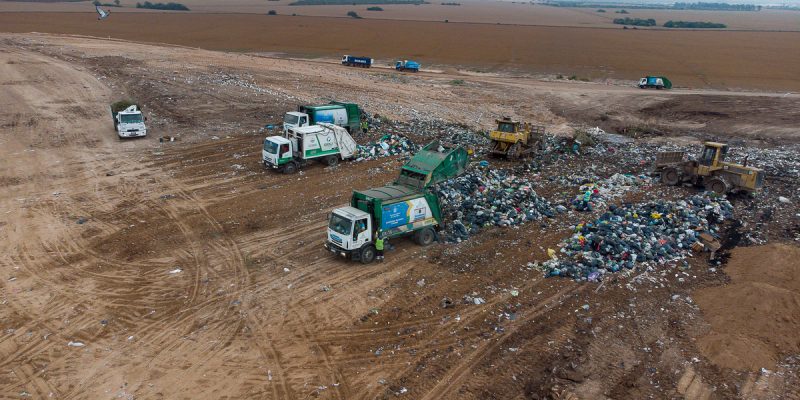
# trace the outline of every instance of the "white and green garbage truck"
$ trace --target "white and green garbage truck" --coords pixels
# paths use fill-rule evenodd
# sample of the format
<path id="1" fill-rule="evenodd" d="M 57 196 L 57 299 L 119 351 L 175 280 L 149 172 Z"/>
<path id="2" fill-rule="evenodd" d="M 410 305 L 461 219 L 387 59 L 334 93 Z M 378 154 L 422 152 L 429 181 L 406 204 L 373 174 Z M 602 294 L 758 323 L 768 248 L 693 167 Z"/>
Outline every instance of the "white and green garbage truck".
<path id="1" fill-rule="evenodd" d="M 329 216 L 325 248 L 336 255 L 366 264 L 372 262 L 377 254 L 374 244 L 376 236 L 386 239 L 404 236 L 412 236 L 417 244 L 424 246 L 431 244 L 436 239 L 436 232 L 443 224 L 442 213 L 438 197 L 430 188 L 434 184 L 457 176 L 463 173 L 468 163 L 468 155 L 465 149 L 458 147 L 445 147 L 436 140 L 425 147 L 403 166 L 399 177 L 392 184 L 366 190 L 354 190 L 349 205 L 334 209 Z"/>
<path id="2" fill-rule="evenodd" d="M 340 160 L 345 160 L 353 157 L 357 151 L 357 143 L 343 127 L 327 123 L 321 123 L 317 125 L 290 128 L 286 130 L 283 136 L 270 136 L 265 139 L 262 151 L 262 161 L 266 168 L 275 169 L 288 174 L 294 173 L 300 168 L 312 161 L 319 161 L 328 166 L 336 166 Z"/>

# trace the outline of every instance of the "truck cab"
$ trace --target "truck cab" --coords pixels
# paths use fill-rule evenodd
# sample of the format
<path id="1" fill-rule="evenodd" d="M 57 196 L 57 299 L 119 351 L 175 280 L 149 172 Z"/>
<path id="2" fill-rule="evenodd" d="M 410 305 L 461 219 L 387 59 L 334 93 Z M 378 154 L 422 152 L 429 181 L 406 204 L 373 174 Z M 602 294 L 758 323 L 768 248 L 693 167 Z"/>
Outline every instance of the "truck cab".
<path id="1" fill-rule="evenodd" d="M 334 210 L 330 215 L 325 246 L 329 251 L 336 253 L 341 256 L 366 263 L 371 262 L 375 256 L 375 249 L 371 244 L 373 241 L 373 228 L 374 224 L 371 216 L 366 212 L 350 206 L 346 206 Z"/>
<path id="2" fill-rule="evenodd" d="M 141 111 L 137 107 L 136 105 L 131 105 L 125 109 L 116 113 L 114 116 L 116 130 L 120 138 L 141 137 L 146 136 L 147 131 L 144 122 L 144 117 Z"/>
<path id="3" fill-rule="evenodd" d="M 283 128 L 284 132 L 285 132 L 292 128 L 302 127 L 309 126 L 309 115 L 305 113 L 299 112 L 288 112 L 284 115 Z"/>
<path id="4" fill-rule="evenodd" d="M 287 168 L 288 165 L 295 165 L 292 163 L 293 157 L 293 151 L 291 142 L 287 139 L 281 136 L 270 136 L 265 139 L 262 150 L 262 162 L 266 168 L 270 168 L 283 170 Z"/>

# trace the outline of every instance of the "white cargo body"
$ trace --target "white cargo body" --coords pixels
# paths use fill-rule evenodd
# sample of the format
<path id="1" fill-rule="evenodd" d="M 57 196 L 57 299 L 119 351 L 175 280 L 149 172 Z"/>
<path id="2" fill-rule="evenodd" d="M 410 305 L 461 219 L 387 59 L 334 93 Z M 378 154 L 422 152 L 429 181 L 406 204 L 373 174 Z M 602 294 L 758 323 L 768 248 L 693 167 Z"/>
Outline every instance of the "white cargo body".
<path id="1" fill-rule="evenodd" d="M 355 153 L 357 146 L 355 141 L 343 127 L 327 123 L 320 123 L 322 124 L 305 127 L 293 128 L 287 131 L 286 137 L 292 144 L 294 157 L 302 159 L 310 159 L 332 155 L 338 155 L 342 159 L 347 159 L 352 157 Z"/>
<path id="2" fill-rule="evenodd" d="M 262 152 L 262 157 L 265 167 L 277 169 L 287 173 L 292 173 L 309 161 L 317 159 L 330 166 L 337 165 L 340 160 L 345 160 L 353 157 L 357 150 L 357 143 L 343 127 L 327 123 L 303 127 L 291 128 L 286 131 L 285 137 L 275 136 L 266 138 Z M 287 150 L 292 152 L 289 158 Z"/>

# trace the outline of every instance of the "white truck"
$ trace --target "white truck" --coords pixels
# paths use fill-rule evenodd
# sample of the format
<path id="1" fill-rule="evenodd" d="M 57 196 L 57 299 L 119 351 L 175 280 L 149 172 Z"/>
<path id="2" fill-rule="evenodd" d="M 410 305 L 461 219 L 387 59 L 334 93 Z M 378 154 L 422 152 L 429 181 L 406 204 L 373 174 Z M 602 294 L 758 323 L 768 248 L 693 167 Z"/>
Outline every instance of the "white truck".
<path id="1" fill-rule="evenodd" d="M 111 105 L 110 109 L 116 131 L 120 138 L 144 137 L 148 133 L 144 122 L 145 118 L 137 105 L 126 102 L 118 102 Z"/>
<path id="2" fill-rule="evenodd" d="M 357 153 L 357 143 L 343 127 L 328 123 L 321 123 L 317 125 L 291 128 L 287 129 L 283 136 L 270 136 L 265 139 L 262 151 L 262 160 L 265 167 L 278 170 L 287 174 L 293 173 L 312 160 L 317 160 L 329 166 L 336 166 L 339 161 L 351 158 Z"/>

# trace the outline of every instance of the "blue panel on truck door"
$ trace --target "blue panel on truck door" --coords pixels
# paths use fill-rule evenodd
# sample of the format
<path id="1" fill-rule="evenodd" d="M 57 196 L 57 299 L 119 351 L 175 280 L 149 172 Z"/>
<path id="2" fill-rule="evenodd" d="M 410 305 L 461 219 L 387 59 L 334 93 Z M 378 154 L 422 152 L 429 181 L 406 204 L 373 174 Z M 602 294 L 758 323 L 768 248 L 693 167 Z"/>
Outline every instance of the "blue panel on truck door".
<path id="1" fill-rule="evenodd" d="M 383 212 L 381 224 L 381 229 L 385 230 L 397 227 L 402 226 L 408 223 L 408 211 L 409 207 L 406 202 L 399 202 L 388 206 L 384 206 L 382 210 Z"/>

